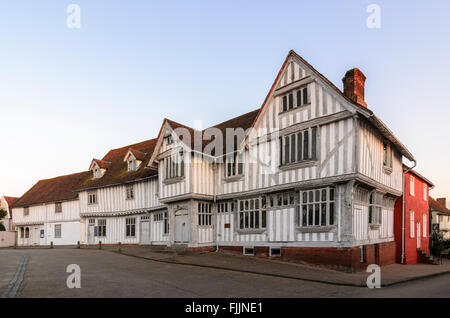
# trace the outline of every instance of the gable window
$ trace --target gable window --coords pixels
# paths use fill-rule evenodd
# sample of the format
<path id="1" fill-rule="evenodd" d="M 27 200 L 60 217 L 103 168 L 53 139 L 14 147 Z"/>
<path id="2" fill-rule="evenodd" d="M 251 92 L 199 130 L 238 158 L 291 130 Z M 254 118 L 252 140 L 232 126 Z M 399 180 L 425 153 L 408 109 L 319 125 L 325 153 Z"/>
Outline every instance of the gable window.
<path id="1" fill-rule="evenodd" d="M 317 127 L 312 128 L 308 129 L 282 137 L 280 137 L 280 148 L 281 152 L 280 155 L 281 165 L 317 159 Z"/>
<path id="2" fill-rule="evenodd" d="M 61 238 L 62 236 L 61 224 L 55 224 L 54 227 L 54 237 L 57 238 Z"/>
<path id="3" fill-rule="evenodd" d="M 267 215 L 266 210 L 266 196 L 256 198 L 243 200 L 239 200 L 238 207 L 239 222 L 238 225 L 240 230 L 254 229 L 258 230 L 266 228 L 266 219 Z"/>
<path id="4" fill-rule="evenodd" d="M 377 225 L 381 224 L 381 218 L 382 202 L 383 198 L 381 194 L 375 192 L 370 194 L 369 201 L 369 212 L 368 219 L 369 225 Z"/>
<path id="5" fill-rule="evenodd" d="M 413 176 L 410 176 L 410 195 L 413 196 L 415 195 L 415 181 Z"/>
<path id="6" fill-rule="evenodd" d="M 211 226 L 212 224 L 212 219 L 211 204 L 207 203 L 198 203 L 198 225 L 201 226 Z"/>
<path id="7" fill-rule="evenodd" d="M 314 190 L 300 191 L 300 203 L 297 209 L 297 225 L 301 227 L 322 226 L 334 225 L 335 213 L 335 189 L 331 186 L 326 188 L 316 189 Z"/>
<path id="8" fill-rule="evenodd" d="M 423 187 L 423 200 L 426 201 L 427 201 L 428 195 L 427 196 L 428 192 L 427 189 L 428 191 L 428 189 L 426 184 L 424 182 Z"/>
<path id="9" fill-rule="evenodd" d="M 129 200 L 134 199 L 134 185 L 132 184 L 128 184 L 130 185 L 126 185 L 126 199 Z"/>
<path id="10" fill-rule="evenodd" d="M 101 237 L 106 237 L 106 219 L 98 219 L 97 223 L 98 225 L 98 236 Z"/>
<path id="11" fill-rule="evenodd" d="M 225 170 L 225 177 L 232 177 L 238 175 L 242 175 L 243 173 L 243 153 L 234 152 L 233 154 L 226 155 L 224 168 Z"/>
<path id="12" fill-rule="evenodd" d="M 92 205 L 97 204 L 97 195 L 96 191 L 91 191 L 89 192 L 88 193 L 88 205 Z"/>
<path id="13" fill-rule="evenodd" d="M 136 218 L 126 218 L 126 237 L 135 237 L 136 232 Z"/>
<path id="14" fill-rule="evenodd" d="M 29 207 L 24 207 L 23 212 L 24 216 L 28 216 L 29 214 Z"/>
<path id="15" fill-rule="evenodd" d="M 60 202 L 56 202 L 55 205 L 55 213 L 61 213 L 62 211 L 62 203 Z"/>
<path id="16" fill-rule="evenodd" d="M 168 146 L 169 145 L 173 143 L 173 139 L 172 135 L 168 135 L 166 138 L 166 142 Z"/>
<path id="17" fill-rule="evenodd" d="M 282 112 L 286 112 L 286 111 L 294 109 L 296 107 L 300 107 L 300 106 L 308 104 L 308 90 L 306 86 L 295 91 L 284 96 L 283 95 L 282 102 Z M 294 95 L 295 97 L 295 102 L 294 99 Z"/>
<path id="18" fill-rule="evenodd" d="M 415 236 L 415 228 L 414 230 L 415 224 L 415 215 L 414 211 L 410 211 L 410 238 L 414 238 Z"/>
<path id="19" fill-rule="evenodd" d="M 168 179 L 180 177 L 183 177 L 185 168 L 184 165 L 184 154 L 182 151 L 171 156 L 165 158 L 165 178 Z"/>

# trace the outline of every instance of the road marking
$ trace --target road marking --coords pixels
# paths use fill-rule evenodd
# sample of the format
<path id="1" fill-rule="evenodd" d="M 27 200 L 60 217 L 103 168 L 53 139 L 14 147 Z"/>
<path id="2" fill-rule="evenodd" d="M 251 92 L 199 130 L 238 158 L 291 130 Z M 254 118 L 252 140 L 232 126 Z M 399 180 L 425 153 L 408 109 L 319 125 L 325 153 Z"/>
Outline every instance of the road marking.
<path id="1" fill-rule="evenodd" d="M 1 298 L 13 298 L 15 297 L 20 286 L 23 280 L 26 269 L 26 266 L 28 262 L 29 257 L 26 253 L 23 257 L 22 262 L 20 263 L 14 276 L 10 282 L 7 288 L 0 297 Z"/>

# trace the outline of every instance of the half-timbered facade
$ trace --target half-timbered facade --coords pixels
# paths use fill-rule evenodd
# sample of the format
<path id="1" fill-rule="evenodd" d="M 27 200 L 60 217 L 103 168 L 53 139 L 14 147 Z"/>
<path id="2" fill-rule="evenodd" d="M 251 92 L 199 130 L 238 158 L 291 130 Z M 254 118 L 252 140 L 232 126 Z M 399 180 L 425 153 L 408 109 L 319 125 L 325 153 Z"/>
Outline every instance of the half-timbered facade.
<path id="1" fill-rule="evenodd" d="M 80 239 L 80 208 L 78 196 L 74 190 L 80 186 L 89 176 L 90 172 L 88 171 L 39 181 L 28 191 L 12 205 L 12 211 L 14 222 L 14 226 L 17 233 L 17 245 L 22 246 L 47 245 L 75 245 Z"/>
<path id="2" fill-rule="evenodd" d="M 291 50 L 261 108 L 218 125 L 199 131 L 166 119 L 161 128 L 154 153 L 148 164 L 158 166 L 159 194 L 160 201 L 168 206 L 171 231 L 169 237 L 169 244 L 185 244 L 191 248 L 216 247 L 250 253 L 283 256 L 288 259 L 295 258 L 314 263 L 327 263 L 353 268 L 369 262 L 390 263 L 395 261 L 394 222 L 394 201 L 402 192 L 402 156 L 414 161 L 410 153 L 364 102 L 364 75 L 357 69 L 350 70 L 344 77 L 344 93 L 337 88 L 296 53 Z M 237 137 L 231 136 L 240 128 L 244 133 Z"/>
<path id="3" fill-rule="evenodd" d="M 158 177 L 156 168 L 148 166 L 148 160 L 152 154 L 156 140 L 152 139 L 143 142 L 111 150 L 101 160 L 93 159 L 90 166 L 91 177 L 77 189 L 80 198 L 81 234 L 83 244 L 116 244 L 120 243 L 127 244 L 151 244 L 155 245 L 166 244 L 168 237 L 168 228 L 167 211 L 158 198 Z"/>

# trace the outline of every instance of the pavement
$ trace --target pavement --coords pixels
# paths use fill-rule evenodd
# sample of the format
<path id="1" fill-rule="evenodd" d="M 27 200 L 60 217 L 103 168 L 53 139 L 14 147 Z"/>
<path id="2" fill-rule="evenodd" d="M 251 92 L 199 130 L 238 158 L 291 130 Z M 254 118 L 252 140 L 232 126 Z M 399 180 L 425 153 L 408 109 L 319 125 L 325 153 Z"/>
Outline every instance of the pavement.
<path id="1" fill-rule="evenodd" d="M 189 253 L 178 253 L 173 261 L 173 254 L 163 251 L 156 251 L 152 248 L 124 247 L 121 254 L 114 247 L 105 247 L 101 250 L 94 248 L 77 249 L 71 248 L 37 249 L 0 249 L 0 296 L 4 297 L 6 291 L 11 290 L 6 296 L 23 298 L 44 297 L 92 298 L 103 297 L 156 297 L 199 298 L 210 297 L 234 298 L 253 297 L 257 298 L 312 297 L 328 298 L 369 297 L 450 297 L 450 273 L 376 289 L 340 284 L 311 281 L 313 270 L 329 278 L 335 275 L 342 277 L 356 277 L 360 274 L 348 274 L 314 267 L 219 253 L 207 253 L 196 255 Z M 81 288 L 68 288 L 67 281 L 71 274 L 67 269 L 70 264 L 77 264 L 81 270 Z M 216 261 L 215 266 L 198 264 L 188 265 L 195 260 Z M 155 254 L 160 255 L 158 260 L 145 259 Z M 291 278 L 283 276 L 289 268 L 291 272 Z M 28 260 L 25 269 L 22 264 L 24 258 Z M 222 270 L 219 265 L 225 267 L 226 263 L 228 268 Z M 132 252 L 141 256 L 129 256 Z M 308 279 L 305 273 L 309 273 Z"/>
<path id="2" fill-rule="evenodd" d="M 206 253 L 179 252 L 174 256 L 174 252 L 160 247 L 144 246 L 121 246 L 121 254 L 161 262 L 195 266 L 242 272 L 307 281 L 347 286 L 367 287 L 366 281 L 370 273 L 364 271 L 356 273 L 347 273 L 318 266 L 312 266 L 285 262 L 249 256 L 238 255 L 225 252 L 204 252 Z M 389 286 L 418 279 L 437 276 L 450 273 L 450 260 L 444 259 L 442 265 L 435 265 L 423 264 L 407 265 L 395 264 L 381 267 L 381 286 Z M 118 253 L 118 247 L 114 246 L 103 246 L 103 250 Z"/>

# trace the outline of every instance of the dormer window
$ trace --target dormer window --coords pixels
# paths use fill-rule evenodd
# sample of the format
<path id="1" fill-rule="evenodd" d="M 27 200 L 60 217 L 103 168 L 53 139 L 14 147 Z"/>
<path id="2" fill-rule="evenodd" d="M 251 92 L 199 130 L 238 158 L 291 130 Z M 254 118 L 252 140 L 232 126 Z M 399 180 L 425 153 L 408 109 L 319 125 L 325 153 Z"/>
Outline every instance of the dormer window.
<path id="1" fill-rule="evenodd" d="M 129 158 L 128 161 L 128 169 L 129 173 L 131 171 L 136 171 L 137 167 L 137 164 L 135 159 Z"/>
<path id="2" fill-rule="evenodd" d="M 94 173 L 94 178 L 101 178 L 102 176 L 101 169 L 97 167 L 95 167 L 94 170 L 93 175 Z"/>
<path id="3" fill-rule="evenodd" d="M 109 168 L 111 164 L 110 162 L 103 160 L 93 159 L 90 166 L 89 170 L 92 171 L 94 180 L 95 179 L 102 178 L 104 174 Z"/>

